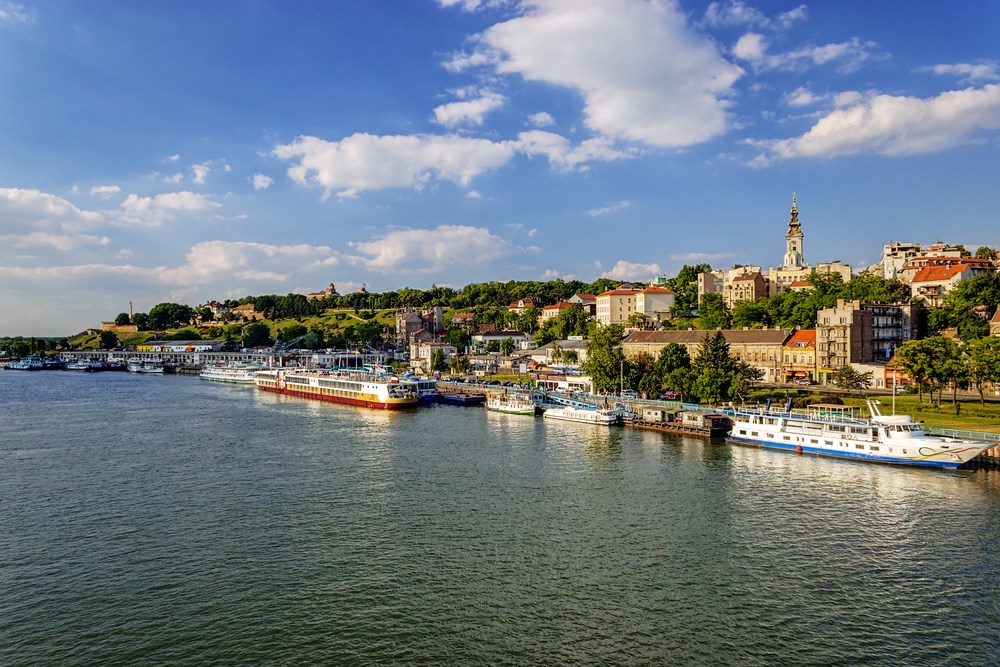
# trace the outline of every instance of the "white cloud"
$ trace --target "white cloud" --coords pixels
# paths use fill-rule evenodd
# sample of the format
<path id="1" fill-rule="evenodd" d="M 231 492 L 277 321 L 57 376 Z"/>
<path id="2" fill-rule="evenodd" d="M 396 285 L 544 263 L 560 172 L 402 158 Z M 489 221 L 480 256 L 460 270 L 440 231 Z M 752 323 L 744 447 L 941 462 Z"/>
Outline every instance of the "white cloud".
<path id="1" fill-rule="evenodd" d="M 175 162 L 179 160 L 181 156 L 178 154 L 174 154 L 165 158 L 165 161 L 171 162 Z"/>
<path id="2" fill-rule="evenodd" d="M 845 91 L 834 95 L 833 101 L 836 107 L 845 107 L 854 105 L 862 101 L 863 95 L 857 91 Z"/>
<path id="3" fill-rule="evenodd" d="M 773 28 L 787 28 L 799 21 L 806 20 L 808 13 L 806 5 L 801 5 L 793 9 L 778 15 L 773 19 L 769 18 L 756 8 L 749 6 L 741 0 L 732 0 L 728 2 L 712 2 L 706 9 L 704 16 L 704 24 L 711 26 L 730 26 L 743 25 Z"/>
<path id="4" fill-rule="evenodd" d="M 473 190 L 469 190 L 466 194 L 467 198 L 474 199 L 478 199 L 476 200 L 482 199 L 482 194 L 477 191 Z"/>
<path id="5" fill-rule="evenodd" d="M 163 182 L 167 184 L 175 184 L 180 183 L 183 179 L 183 174 L 179 172 L 174 174 L 163 177 Z"/>
<path id="6" fill-rule="evenodd" d="M 780 70 L 789 71 L 803 71 L 812 65 L 823 65 L 834 62 L 839 62 L 841 71 L 848 72 L 856 70 L 862 63 L 876 55 L 877 44 L 870 41 L 863 42 L 856 37 L 844 42 L 808 47 L 784 53 L 774 54 L 768 53 L 769 44 L 764 36 L 751 32 L 743 35 L 733 47 L 732 52 L 735 57 L 752 65 L 756 71 Z"/>
<path id="7" fill-rule="evenodd" d="M 96 196 L 104 199 L 108 199 L 114 194 L 120 193 L 122 189 L 118 186 L 112 185 L 110 186 L 95 186 L 90 189 L 91 196 Z"/>
<path id="8" fill-rule="evenodd" d="M 627 199 L 604 207 L 596 208 L 588 210 L 586 214 L 591 217 L 598 217 L 614 213 L 620 211 L 629 207 L 630 203 Z"/>
<path id="9" fill-rule="evenodd" d="M 539 128 L 552 126 L 556 123 L 554 119 L 548 112 L 539 112 L 529 116 L 528 121 L 534 126 Z"/>
<path id="10" fill-rule="evenodd" d="M 491 65 L 501 72 L 572 89 L 583 96 L 586 127 L 606 137 L 664 147 L 690 146 L 718 135 L 728 129 L 728 98 L 733 84 L 744 72 L 723 58 L 712 41 L 690 29 L 685 16 L 674 2 L 632 2 L 628 0 L 533 0 L 520 4 L 520 16 L 492 26 L 480 35 L 474 55 L 456 56 L 446 65 L 454 71 L 476 65 Z"/>
<path id="11" fill-rule="evenodd" d="M 222 206 L 203 195 L 187 191 L 165 193 L 149 197 L 141 197 L 135 194 L 129 194 L 121 204 L 122 212 L 121 221 L 130 224 L 137 224 L 153 226 L 159 225 L 164 220 L 171 219 L 176 212 L 196 212 L 212 210 Z"/>
<path id="12" fill-rule="evenodd" d="M 186 255 L 186 264 L 176 268 L 164 270 L 160 276 L 161 281 L 181 285 L 201 285 L 224 284 L 233 280 L 253 281 L 282 282 L 294 275 L 338 263 L 337 255 L 329 246 L 312 246 L 305 244 L 278 246 L 259 243 L 222 241 L 216 240 L 196 244 Z"/>
<path id="13" fill-rule="evenodd" d="M 490 233 L 488 229 L 464 225 L 442 225 L 433 230 L 413 229 L 392 231 L 379 238 L 364 242 L 351 242 L 350 246 L 363 256 L 360 261 L 368 268 L 385 272 L 418 272 L 423 273 L 439 271 L 458 263 L 465 265 L 485 264 L 523 251 L 506 240 Z"/>
<path id="14" fill-rule="evenodd" d="M 483 91 L 477 98 L 450 103 L 439 106 L 434 109 L 434 117 L 436 122 L 446 127 L 451 128 L 461 125 L 482 125 L 486 116 L 493 111 L 503 106 L 507 100 L 503 95 L 490 91 Z"/>
<path id="15" fill-rule="evenodd" d="M 48 247 L 63 251 L 69 251 L 85 245 L 106 245 L 109 241 L 106 237 L 85 233 L 108 223 L 103 213 L 81 210 L 66 200 L 51 194 L 32 189 L 0 188 L 0 245 L 19 248 Z"/>
<path id="16" fill-rule="evenodd" d="M 438 0 L 442 7 L 448 7 L 459 6 L 465 11 L 471 12 L 483 8 L 501 7 L 506 5 L 511 4 L 512 0 Z"/>
<path id="17" fill-rule="evenodd" d="M 273 179 L 267 175 L 256 173 L 249 178 L 249 179 L 253 186 L 254 190 L 261 190 L 266 189 L 273 184 Z"/>
<path id="18" fill-rule="evenodd" d="M 803 87 L 800 87 L 784 96 L 784 101 L 788 106 L 797 107 L 811 106 L 824 99 L 824 97 L 817 95 Z"/>
<path id="19" fill-rule="evenodd" d="M 583 280 L 583 278 L 576 274 L 568 273 L 564 273 L 555 269 L 547 269 L 540 275 L 540 280 L 549 281 L 559 279 L 566 281 Z"/>
<path id="20" fill-rule="evenodd" d="M 998 74 L 998 63 L 994 61 L 986 61 L 976 64 L 963 63 L 953 64 L 940 64 L 923 68 L 918 71 L 929 72 L 940 75 L 956 76 L 961 83 L 973 83 L 983 81 L 995 81 L 1000 80 L 1000 74 Z"/>
<path id="21" fill-rule="evenodd" d="M 195 164 L 190 167 L 194 175 L 193 180 L 196 184 L 203 185 L 211 169 L 210 165 L 206 163 Z"/>
<path id="22" fill-rule="evenodd" d="M 26 23 L 32 21 L 32 16 L 28 12 L 25 6 L 17 3 L 9 2 L 0 2 L 0 21 L 5 21 L 22 23 Z"/>
<path id="23" fill-rule="evenodd" d="M 600 137 L 587 140 L 575 147 L 566 138 L 556 134 L 540 130 L 532 130 L 518 134 L 518 141 L 512 144 L 520 151 L 530 156 L 539 155 L 545 156 L 553 168 L 560 171 L 586 170 L 588 161 L 610 161 L 634 157 L 636 150 L 625 151 L 615 148 L 611 141 Z"/>
<path id="24" fill-rule="evenodd" d="M 876 95 L 857 105 L 835 110 L 821 119 L 805 134 L 794 138 L 765 142 L 751 142 L 769 149 L 776 157 L 806 157 L 833 156 L 866 152 L 873 152 L 885 155 L 901 155 L 931 152 L 948 148 L 967 140 L 976 130 L 1000 129 L 1000 84 L 991 84 L 984 87 L 946 92 L 929 99 L 884 95 Z"/>
<path id="25" fill-rule="evenodd" d="M 631 262 L 624 260 L 619 260 L 611 269 L 603 273 L 601 277 L 622 280 L 647 282 L 657 275 L 662 273 L 660 266 L 655 263 L 644 264 Z"/>
<path id="26" fill-rule="evenodd" d="M 328 141 L 306 135 L 289 144 L 276 147 L 273 152 L 278 158 L 298 161 L 288 169 L 288 175 L 298 184 L 322 187 L 327 193 L 336 192 L 338 197 L 353 197 L 366 190 L 396 187 L 422 188 L 435 177 L 465 186 L 474 178 L 485 171 L 501 166 L 510 160 L 514 152 L 512 145 L 481 139 L 432 135 L 410 136 L 378 136 L 366 134 L 355 134 L 338 141 Z"/>

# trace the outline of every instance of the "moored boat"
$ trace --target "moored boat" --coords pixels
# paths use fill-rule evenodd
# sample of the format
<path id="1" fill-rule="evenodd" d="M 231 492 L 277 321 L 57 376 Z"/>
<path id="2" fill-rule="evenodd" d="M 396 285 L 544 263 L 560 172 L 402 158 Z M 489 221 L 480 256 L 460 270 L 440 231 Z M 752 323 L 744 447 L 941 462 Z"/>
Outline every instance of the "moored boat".
<path id="1" fill-rule="evenodd" d="M 32 357 L 27 357 L 6 365 L 6 369 L 11 370 L 43 370 L 45 367 L 41 359 Z"/>
<path id="2" fill-rule="evenodd" d="M 536 415 L 537 407 L 528 394 L 520 393 L 505 393 L 494 394 L 486 400 L 486 406 L 488 410 L 498 412 L 509 414 L 524 415 Z"/>
<path id="3" fill-rule="evenodd" d="M 392 375 L 389 381 L 413 392 L 420 403 L 432 403 L 437 402 L 438 398 L 437 385 L 437 380 L 430 378 L 423 378 L 412 375 L 407 375 L 402 378 Z"/>
<path id="4" fill-rule="evenodd" d="M 235 364 L 233 365 L 206 366 L 199 372 L 199 377 L 204 380 L 223 383 L 253 385 L 256 373 L 266 368 L 260 365 Z"/>
<path id="5" fill-rule="evenodd" d="M 163 374 L 165 371 L 163 363 L 155 359 L 130 359 L 127 365 L 128 371 L 134 373 L 157 374 Z"/>
<path id="6" fill-rule="evenodd" d="M 971 460 L 987 449 L 996 446 L 996 442 L 968 440 L 929 433 L 908 415 L 882 415 L 877 401 L 869 400 L 870 418 L 863 418 L 859 408 L 839 405 L 813 405 L 805 410 L 771 411 L 764 409 L 757 411 L 737 410 L 733 418 L 733 425 L 729 439 L 736 443 L 862 461 L 930 467 L 955 468 Z"/>
<path id="7" fill-rule="evenodd" d="M 101 361 L 97 359 L 89 359 L 81 358 L 65 363 L 64 370 L 80 371 L 87 372 L 97 372 L 106 370 L 105 364 Z"/>
<path id="8" fill-rule="evenodd" d="M 568 406 L 559 408 L 548 408 L 543 414 L 544 418 L 607 426 L 615 424 L 619 421 L 619 415 L 612 410 L 604 408 L 596 409 L 587 409 Z"/>
<path id="9" fill-rule="evenodd" d="M 458 391 L 456 392 L 440 392 L 437 398 L 438 402 L 446 404 L 467 406 L 472 405 L 480 405 L 487 401 L 485 393 L 477 392 Z"/>
<path id="10" fill-rule="evenodd" d="M 259 390 L 361 407 L 381 409 L 397 409 L 416 406 L 418 401 L 413 391 L 390 381 L 386 376 L 358 371 L 327 371 L 284 369 L 271 369 L 257 372 L 254 381 Z"/>

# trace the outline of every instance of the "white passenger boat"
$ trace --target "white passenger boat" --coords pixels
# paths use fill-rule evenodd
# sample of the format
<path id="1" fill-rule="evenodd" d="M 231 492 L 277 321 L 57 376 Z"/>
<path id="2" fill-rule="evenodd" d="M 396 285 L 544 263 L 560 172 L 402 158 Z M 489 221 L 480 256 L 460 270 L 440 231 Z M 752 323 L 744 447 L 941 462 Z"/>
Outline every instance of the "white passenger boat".
<path id="1" fill-rule="evenodd" d="M 329 371 L 281 369 L 271 369 L 258 372 L 255 376 L 255 384 L 259 390 L 362 407 L 384 409 L 397 409 L 416 406 L 418 400 L 413 390 L 392 382 L 384 375 L 353 371 Z"/>
<path id="2" fill-rule="evenodd" d="M 430 378 L 425 378 L 409 375 L 399 378 L 391 374 L 389 377 L 391 383 L 396 384 L 405 389 L 414 393 L 420 403 L 436 403 L 438 399 L 437 380 Z"/>
<path id="3" fill-rule="evenodd" d="M 253 385 L 256 373 L 266 368 L 264 366 L 251 364 L 234 364 L 230 365 L 217 365 L 205 366 L 199 374 L 200 378 L 204 380 L 223 383 Z"/>
<path id="4" fill-rule="evenodd" d="M 931 434 L 908 415 L 882 415 L 876 400 L 868 400 L 871 417 L 863 419 L 860 408 L 840 405 L 814 405 L 804 410 L 781 411 L 757 410 L 736 410 L 729 439 L 735 443 L 864 461 L 932 467 L 955 468 L 971 460 L 990 447 L 997 446 L 996 442 L 968 440 Z"/>
<path id="5" fill-rule="evenodd" d="M 559 408 L 548 408 L 543 414 L 543 418 L 599 425 L 611 425 L 619 422 L 619 415 L 612 410 L 606 409 L 586 409 L 568 406 Z"/>
<path id="6" fill-rule="evenodd" d="M 130 372 L 139 373 L 160 374 L 164 373 L 164 366 L 161 361 L 153 359 L 132 359 L 128 361 L 127 367 Z"/>
<path id="7" fill-rule="evenodd" d="M 504 393 L 496 394 L 488 398 L 486 402 L 486 406 L 488 410 L 509 414 L 524 415 L 535 415 L 537 407 L 528 394 L 513 392 L 515 393 Z"/>

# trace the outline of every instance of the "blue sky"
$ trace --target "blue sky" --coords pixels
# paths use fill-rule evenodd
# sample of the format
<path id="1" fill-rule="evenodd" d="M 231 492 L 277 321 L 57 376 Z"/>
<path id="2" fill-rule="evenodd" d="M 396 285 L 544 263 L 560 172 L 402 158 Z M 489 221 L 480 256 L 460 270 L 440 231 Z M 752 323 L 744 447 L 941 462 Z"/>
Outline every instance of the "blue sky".
<path id="1" fill-rule="evenodd" d="M 638 281 L 676 272 L 684 263 L 779 265 L 792 193 L 797 191 L 806 262 L 841 260 L 859 268 L 878 261 L 882 245 L 893 240 L 1000 246 L 1000 2 L 838 0 L 830 2 L 647 0 L 408 0 L 397 2 L 144 1 L 0 2 L 0 335 L 66 335 L 133 308 L 139 313 L 164 300 L 191 304 L 265 293 L 310 292 L 334 282 L 342 293 L 366 285 L 373 291 L 496 280 L 613 277 Z"/>

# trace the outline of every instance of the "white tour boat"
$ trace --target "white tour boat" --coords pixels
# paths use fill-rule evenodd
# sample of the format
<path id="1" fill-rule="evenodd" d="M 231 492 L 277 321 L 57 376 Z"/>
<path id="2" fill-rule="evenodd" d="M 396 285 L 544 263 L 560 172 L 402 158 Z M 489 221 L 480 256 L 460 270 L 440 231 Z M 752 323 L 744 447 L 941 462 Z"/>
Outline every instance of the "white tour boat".
<path id="1" fill-rule="evenodd" d="M 202 369 L 199 375 L 201 379 L 209 381 L 224 383 L 253 385 L 256 373 L 266 368 L 260 365 L 244 364 L 227 365 L 207 366 Z"/>
<path id="2" fill-rule="evenodd" d="M 929 433 L 908 415 L 882 415 L 876 400 L 868 400 L 871 418 L 863 418 L 859 408 L 839 405 L 813 405 L 804 410 L 779 411 L 761 410 L 736 410 L 729 439 L 735 443 L 864 461 L 932 467 L 955 468 L 971 460 L 990 447 L 997 446 L 997 442 L 968 440 Z"/>
<path id="3" fill-rule="evenodd" d="M 568 406 L 559 408 L 548 408 L 543 414 L 544 418 L 600 425 L 613 425 L 619 421 L 619 416 L 615 411 L 607 409 L 586 409 Z"/>
<path id="4" fill-rule="evenodd" d="M 515 392 L 511 393 L 504 393 L 494 394 L 488 398 L 486 402 L 487 410 L 510 414 L 523 415 L 536 415 L 536 405 L 527 394 Z"/>
<path id="5" fill-rule="evenodd" d="M 164 373 L 164 366 L 162 361 L 153 359 L 132 359 L 128 361 L 127 368 L 129 372 L 137 373 L 160 374 Z"/>

